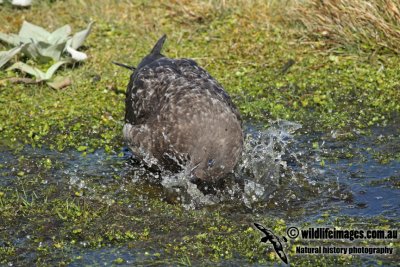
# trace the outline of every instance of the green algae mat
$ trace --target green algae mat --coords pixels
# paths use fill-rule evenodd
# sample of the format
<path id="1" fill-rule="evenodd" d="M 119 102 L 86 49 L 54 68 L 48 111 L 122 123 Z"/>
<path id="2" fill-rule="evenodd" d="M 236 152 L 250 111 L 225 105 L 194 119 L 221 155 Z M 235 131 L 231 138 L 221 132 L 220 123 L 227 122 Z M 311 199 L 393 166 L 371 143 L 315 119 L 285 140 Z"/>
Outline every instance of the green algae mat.
<path id="1" fill-rule="evenodd" d="M 92 30 L 80 50 L 88 56 L 87 60 L 61 66 L 54 75 L 70 78 L 71 84 L 61 89 L 53 89 L 43 82 L 26 82 L 27 74 L 2 68 L 0 72 L 0 266 L 95 266 L 99 265 L 146 266 L 286 266 L 280 253 L 284 253 L 289 264 L 295 266 L 336 266 L 345 265 L 368 266 L 396 266 L 400 260 L 398 235 L 400 210 L 400 60 L 394 47 L 375 37 L 366 38 L 368 32 L 339 34 L 329 36 L 310 32 L 310 21 L 301 4 L 290 1 L 182 1 L 33 1 L 31 8 L 16 8 L 6 1 L 0 5 L 0 33 L 17 33 L 24 20 L 52 31 L 68 23 L 74 29 L 83 29 L 93 21 Z M 242 159 L 234 174 L 226 180 L 223 188 L 201 191 L 182 175 L 167 174 L 155 175 L 134 162 L 122 139 L 125 91 L 131 73 L 112 64 L 112 60 L 135 66 L 164 32 L 168 38 L 163 52 L 171 58 L 193 58 L 224 86 L 242 113 L 246 138 Z M 41 63 L 19 55 L 15 58 L 45 71 L 53 62 Z M 269 231 L 261 232 L 253 223 L 259 223 Z M 0 43 L 0 51 L 10 50 L 6 43 Z M 392 20 L 394 31 L 400 23 Z M 273 238 L 261 239 L 271 233 Z"/>

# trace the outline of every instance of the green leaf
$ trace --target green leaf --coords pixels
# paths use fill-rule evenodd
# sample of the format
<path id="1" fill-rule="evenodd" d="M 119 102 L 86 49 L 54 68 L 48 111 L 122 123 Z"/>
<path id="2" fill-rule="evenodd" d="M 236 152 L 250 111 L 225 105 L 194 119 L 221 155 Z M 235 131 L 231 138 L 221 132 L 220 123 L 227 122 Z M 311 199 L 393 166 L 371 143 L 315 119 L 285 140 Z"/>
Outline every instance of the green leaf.
<path id="1" fill-rule="evenodd" d="M 46 63 L 52 60 L 56 61 L 60 60 L 65 44 L 66 43 L 60 43 L 55 45 L 49 44 L 45 42 L 39 41 L 41 42 L 34 43 L 30 43 L 21 51 L 26 55 L 34 59 L 38 62 L 41 63 Z"/>
<path id="2" fill-rule="evenodd" d="M 68 63 L 68 61 L 59 61 L 57 62 L 50 67 L 47 71 L 45 75 L 45 80 L 49 80 L 58 69 L 58 68 L 64 64 Z"/>
<path id="3" fill-rule="evenodd" d="M 50 33 L 43 28 L 39 26 L 32 24 L 26 21 L 24 21 L 19 33 L 19 37 L 30 39 L 32 39 L 35 41 L 41 41 L 46 42 L 49 37 L 50 37 Z"/>
<path id="4" fill-rule="evenodd" d="M 65 26 L 59 28 L 51 33 L 47 40 L 49 43 L 54 44 L 65 43 L 69 38 L 70 33 L 71 35 L 71 28 L 69 25 L 65 25 Z"/>
<path id="5" fill-rule="evenodd" d="M 7 69 L 8 70 L 12 70 L 17 69 L 21 71 L 29 74 L 35 77 L 39 81 L 45 80 L 46 74 L 40 70 L 34 67 L 28 65 L 22 62 L 17 62 Z"/>
<path id="6" fill-rule="evenodd" d="M 68 25 L 61 27 L 50 33 L 42 27 L 24 21 L 18 35 L 12 34 L 6 34 L 0 33 L 0 41 L 19 47 L 17 47 L 8 51 L 0 52 L 0 68 L 6 64 L 14 55 L 20 52 L 40 63 L 46 63 L 53 60 L 56 61 L 45 73 L 39 69 L 20 62 L 14 64 L 8 69 L 18 69 L 35 77 L 38 81 L 49 80 L 54 74 L 60 66 L 68 62 L 85 60 L 87 56 L 86 54 L 78 51 L 76 49 L 81 46 L 89 34 L 92 28 L 93 22 L 89 23 L 85 29 L 77 33 L 71 37 L 71 27 Z M 63 53 L 68 50 L 72 57 L 69 57 L 66 53 L 67 59 L 61 61 Z"/>
<path id="7" fill-rule="evenodd" d="M 24 42 L 26 39 L 22 38 L 15 34 L 8 34 L 0 33 L 0 40 L 11 45 L 17 46 Z"/>
<path id="8" fill-rule="evenodd" d="M 22 52 L 27 56 L 32 58 L 36 60 L 39 59 L 39 63 L 44 63 L 52 59 L 50 58 L 42 59 L 39 58 L 41 57 L 39 52 L 35 44 L 29 42 L 26 47 L 23 48 Z"/>
<path id="9" fill-rule="evenodd" d="M 79 32 L 75 34 L 74 35 L 67 43 L 67 46 L 69 46 L 76 50 L 77 49 L 82 45 L 87 37 L 90 33 L 93 23 L 94 22 L 90 22 L 85 30 Z"/>
<path id="10" fill-rule="evenodd" d="M 45 58 L 50 58 L 56 61 L 60 60 L 62 52 L 63 52 L 66 42 L 60 43 L 55 45 L 40 41 L 35 44 L 35 48 L 36 47 L 38 52 L 38 56 L 36 57 L 46 57 L 44 58 L 40 58 L 41 61 L 45 60 Z"/>
<path id="11" fill-rule="evenodd" d="M 24 44 L 7 51 L 1 51 L 0 54 L 0 68 L 6 64 L 10 59 L 21 51 L 26 45 L 27 44 Z"/>
<path id="12" fill-rule="evenodd" d="M 37 81 L 45 81 L 51 79 L 51 78 L 57 70 L 58 68 L 64 64 L 68 63 L 68 61 L 58 61 L 49 68 L 46 72 L 46 73 L 43 72 L 39 69 L 28 65 L 22 62 L 18 62 L 14 64 L 10 67 L 7 69 L 10 70 L 17 69 L 24 72 L 36 77 Z"/>

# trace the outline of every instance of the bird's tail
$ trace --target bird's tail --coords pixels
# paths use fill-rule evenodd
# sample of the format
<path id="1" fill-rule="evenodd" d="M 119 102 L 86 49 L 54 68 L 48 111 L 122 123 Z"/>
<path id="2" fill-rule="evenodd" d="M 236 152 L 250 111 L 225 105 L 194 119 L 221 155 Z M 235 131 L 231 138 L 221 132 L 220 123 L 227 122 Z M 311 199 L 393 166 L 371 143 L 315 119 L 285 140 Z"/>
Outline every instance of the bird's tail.
<path id="1" fill-rule="evenodd" d="M 151 52 L 152 55 L 156 55 L 161 54 L 161 52 L 162 48 L 167 36 L 166 35 L 165 33 L 157 42 L 153 48 Z"/>
<path id="2" fill-rule="evenodd" d="M 136 67 L 123 64 L 124 63 L 115 62 L 113 61 L 112 63 L 118 66 L 126 68 L 132 71 L 135 71 L 136 69 Z"/>

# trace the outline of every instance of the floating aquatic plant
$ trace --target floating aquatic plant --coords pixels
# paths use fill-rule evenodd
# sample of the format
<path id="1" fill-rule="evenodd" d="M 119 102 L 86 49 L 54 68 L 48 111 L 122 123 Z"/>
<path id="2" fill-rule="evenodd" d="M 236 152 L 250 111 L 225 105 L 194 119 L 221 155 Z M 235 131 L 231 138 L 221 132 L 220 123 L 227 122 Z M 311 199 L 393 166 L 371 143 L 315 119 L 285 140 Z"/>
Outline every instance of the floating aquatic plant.
<path id="1" fill-rule="evenodd" d="M 18 34 L 8 34 L 0 33 L 0 41 L 4 42 L 15 47 L 7 51 L 0 51 L 0 69 L 4 66 L 17 54 L 22 53 L 27 57 L 32 59 L 40 64 L 45 64 L 51 61 L 55 63 L 44 72 L 37 68 L 29 65 L 20 61 L 13 64 L 8 70 L 18 69 L 35 77 L 37 82 L 46 81 L 50 80 L 59 67 L 63 64 L 85 60 L 88 56 L 84 53 L 76 50 L 82 45 L 89 34 L 93 23 L 89 23 L 86 29 L 71 35 L 72 31 L 70 26 L 66 25 L 57 29 L 51 33 L 39 26 L 24 21 L 22 26 Z"/>

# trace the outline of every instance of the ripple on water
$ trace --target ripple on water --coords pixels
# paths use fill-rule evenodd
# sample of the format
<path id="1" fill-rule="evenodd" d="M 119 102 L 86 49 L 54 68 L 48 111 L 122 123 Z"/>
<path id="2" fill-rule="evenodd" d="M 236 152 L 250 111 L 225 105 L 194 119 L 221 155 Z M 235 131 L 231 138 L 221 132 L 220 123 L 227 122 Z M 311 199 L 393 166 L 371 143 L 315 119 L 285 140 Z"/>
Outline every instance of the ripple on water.
<path id="1" fill-rule="evenodd" d="M 130 152 L 126 148 L 118 155 L 109 155 L 101 150 L 84 156 L 80 153 L 72 150 L 59 152 L 43 148 L 34 148 L 27 146 L 21 151 L 15 152 L 2 148 L 0 154 L 0 185 L 12 187 L 16 180 L 22 177 L 27 179 L 40 175 L 44 187 L 50 183 L 67 184 L 71 191 L 87 190 L 87 195 L 113 203 L 128 183 L 145 184 L 144 188 L 161 197 L 190 209 L 220 203 L 233 206 L 241 206 L 253 212 L 277 212 L 284 216 L 296 214 L 301 217 L 311 213 L 316 214 L 325 209 L 335 209 L 344 214 L 368 216 L 383 215 L 390 217 L 397 217 L 399 213 L 399 179 L 400 162 L 395 158 L 383 164 L 376 155 L 380 153 L 399 153 L 400 147 L 399 126 L 374 129 L 371 135 L 355 134 L 356 139 L 340 141 L 336 132 L 321 134 L 308 134 L 301 131 L 301 125 L 287 121 L 272 122 L 267 129 L 260 125 L 245 125 L 246 137 L 242 159 L 233 174 L 217 184 L 195 184 L 189 181 L 187 168 L 179 174 L 163 173 L 153 173 L 136 163 L 132 163 Z M 120 182 L 119 192 L 108 192 L 102 189 L 102 196 L 97 192 L 94 185 L 107 188 L 108 184 Z M 44 163 L 48 158 L 51 163 L 50 167 Z"/>

